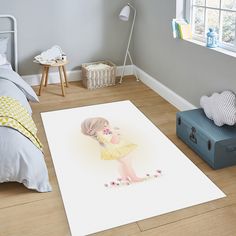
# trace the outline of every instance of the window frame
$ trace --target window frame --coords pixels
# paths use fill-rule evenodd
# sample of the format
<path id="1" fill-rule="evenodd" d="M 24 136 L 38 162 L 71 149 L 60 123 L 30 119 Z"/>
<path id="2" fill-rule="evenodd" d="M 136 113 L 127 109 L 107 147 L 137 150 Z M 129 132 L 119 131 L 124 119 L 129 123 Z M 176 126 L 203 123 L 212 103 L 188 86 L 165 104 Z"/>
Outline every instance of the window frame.
<path id="1" fill-rule="evenodd" d="M 192 25 L 192 29 L 193 39 L 197 41 L 206 43 L 206 35 L 207 31 L 206 22 L 207 22 L 206 15 L 206 10 L 209 9 L 215 10 L 219 10 L 219 47 L 230 51 L 236 52 L 236 16 L 235 19 L 235 36 L 233 45 L 231 45 L 221 41 L 222 37 L 222 11 L 231 12 L 235 12 L 236 15 L 236 9 L 234 10 L 222 8 L 221 7 L 222 0 L 220 0 L 220 6 L 219 8 L 213 7 L 207 7 L 206 4 L 206 0 L 203 1 L 205 2 L 204 6 L 198 6 L 193 4 L 193 0 L 185 0 L 185 19 Z M 200 36 L 201 35 L 194 34 L 193 29 L 193 21 L 192 23 L 193 17 L 193 11 L 194 7 L 198 7 L 201 8 L 201 7 L 205 10 L 204 21 L 204 31 L 205 29 L 204 37 Z"/>

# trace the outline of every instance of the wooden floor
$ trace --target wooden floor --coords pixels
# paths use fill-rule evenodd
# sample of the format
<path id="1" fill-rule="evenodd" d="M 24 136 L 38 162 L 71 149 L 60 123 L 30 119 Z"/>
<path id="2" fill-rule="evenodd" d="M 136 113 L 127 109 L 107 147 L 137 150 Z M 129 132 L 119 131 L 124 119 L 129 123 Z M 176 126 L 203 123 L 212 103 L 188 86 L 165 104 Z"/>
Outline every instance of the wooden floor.
<path id="1" fill-rule="evenodd" d="M 168 137 L 210 178 L 215 183 L 226 193 L 227 197 L 225 198 L 192 207 L 134 223 L 95 234 L 97 236 L 196 236 L 232 236 L 236 235 L 236 167 L 231 167 L 216 171 L 207 166 L 200 158 L 176 137 L 175 130 L 175 117 L 177 110 L 171 105 L 141 82 L 136 82 L 133 77 L 126 77 L 122 83 L 115 86 L 89 91 L 83 88 L 80 82 L 76 82 L 70 83 L 70 87 L 66 91 L 66 98 L 60 96 L 61 91 L 59 85 L 49 85 L 42 93 L 39 104 L 32 104 L 32 108 L 34 113 L 33 117 L 39 130 L 39 136 L 45 147 L 45 157 L 53 190 L 53 192 L 41 194 L 33 191 L 29 191 L 20 184 L 14 183 L 0 184 L 0 236 L 71 236 L 69 228 L 51 158 L 40 115 L 41 112 L 56 110 L 123 100 L 130 100 Z"/>

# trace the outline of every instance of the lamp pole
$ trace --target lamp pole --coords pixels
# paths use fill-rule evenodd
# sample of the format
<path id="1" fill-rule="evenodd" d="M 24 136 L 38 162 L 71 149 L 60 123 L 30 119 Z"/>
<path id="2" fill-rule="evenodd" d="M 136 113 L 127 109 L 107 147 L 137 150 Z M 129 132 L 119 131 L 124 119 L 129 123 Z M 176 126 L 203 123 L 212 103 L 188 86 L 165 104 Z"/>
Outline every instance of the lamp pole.
<path id="1" fill-rule="evenodd" d="M 129 49 L 130 45 L 133 32 L 135 22 L 136 18 L 136 10 L 130 3 L 126 4 L 134 10 L 134 15 L 131 29 L 130 33 L 127 47 L 124 61 L 122 73 L 120 80 L 119 84 L 120 83 L 121 84 L 124 76 L 125 68 L 128 55 L 132 65 L 134 65 L 131 55 L 129 51 Z M 135 68 L 134 70 L 135 76 L 137 81 L 139 81 Z"/>

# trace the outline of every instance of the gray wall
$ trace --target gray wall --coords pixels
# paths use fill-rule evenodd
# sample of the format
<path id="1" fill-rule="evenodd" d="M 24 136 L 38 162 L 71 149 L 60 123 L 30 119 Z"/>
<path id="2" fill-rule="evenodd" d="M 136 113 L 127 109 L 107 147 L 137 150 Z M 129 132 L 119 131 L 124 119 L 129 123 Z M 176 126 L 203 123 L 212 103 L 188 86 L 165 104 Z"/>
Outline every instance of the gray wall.
<path id="1" fill-rule="evenodd" d="M 172 38 L 171 21 L 176 15 L 176 0 L 135 0 L 134 3 L 137 10 L 137 20 L 134 35 L 134 56 L 136 65 L 184 98 L 194 105 L 199 106 L 199 100 L 202 95 L 224 90 L 229 89 L 236 92 L 236 58 L 231 57 L 209 49 L 198 45 L 181 40 Z"/>
<path id="2" fill-rule="evenodd" d="M 42 51 L 49 48 L 55 44 L 60 45 L 67 55 L 70 62 L 67 68 L 72 70 L 77 69 L 83 63 L 103 59 L 110 59 L 118 65 L 122 65 L 130 26 L 130 22 L 123 22 L 119 20 L 118 16 L 121 9 L 127 2 L 126 0 L 67 0 L 42 0 L 38 1 L 34 0 L 0 0 L 0 14 L 11 14 L 15 16 L 18 22 L 19 72 L 23 75 L 39 73 L 39 66 L 32 63 L 34 56 L 38 55 Z"/>

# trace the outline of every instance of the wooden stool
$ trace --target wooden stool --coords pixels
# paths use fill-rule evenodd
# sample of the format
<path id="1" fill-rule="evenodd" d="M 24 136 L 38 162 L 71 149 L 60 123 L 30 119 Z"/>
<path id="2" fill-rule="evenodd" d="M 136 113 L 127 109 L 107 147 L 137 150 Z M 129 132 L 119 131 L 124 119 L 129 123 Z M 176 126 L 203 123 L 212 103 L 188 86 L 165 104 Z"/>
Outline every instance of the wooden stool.
<path id="1" fill-rule="evenodd" d="M 58 71 L 59 71 L 61 87 L 62 91 L 62 95 L 65 96 L 64 82 L 64 80 L 67 88 L 68 86 L 67 76 L 66 74 L 65 65 L 68 64 L 68 61 L 58 61 L 53 64 L 49 65 L 50 64 L 39 64 L 43 67 L 41 81 L 39 90 L 38 95 L 39 97 L 41 94 L 41 93 L 43 85 L 46 87 L 48 83 L 48 75 L 50 67 L 58 67 Z"/>

